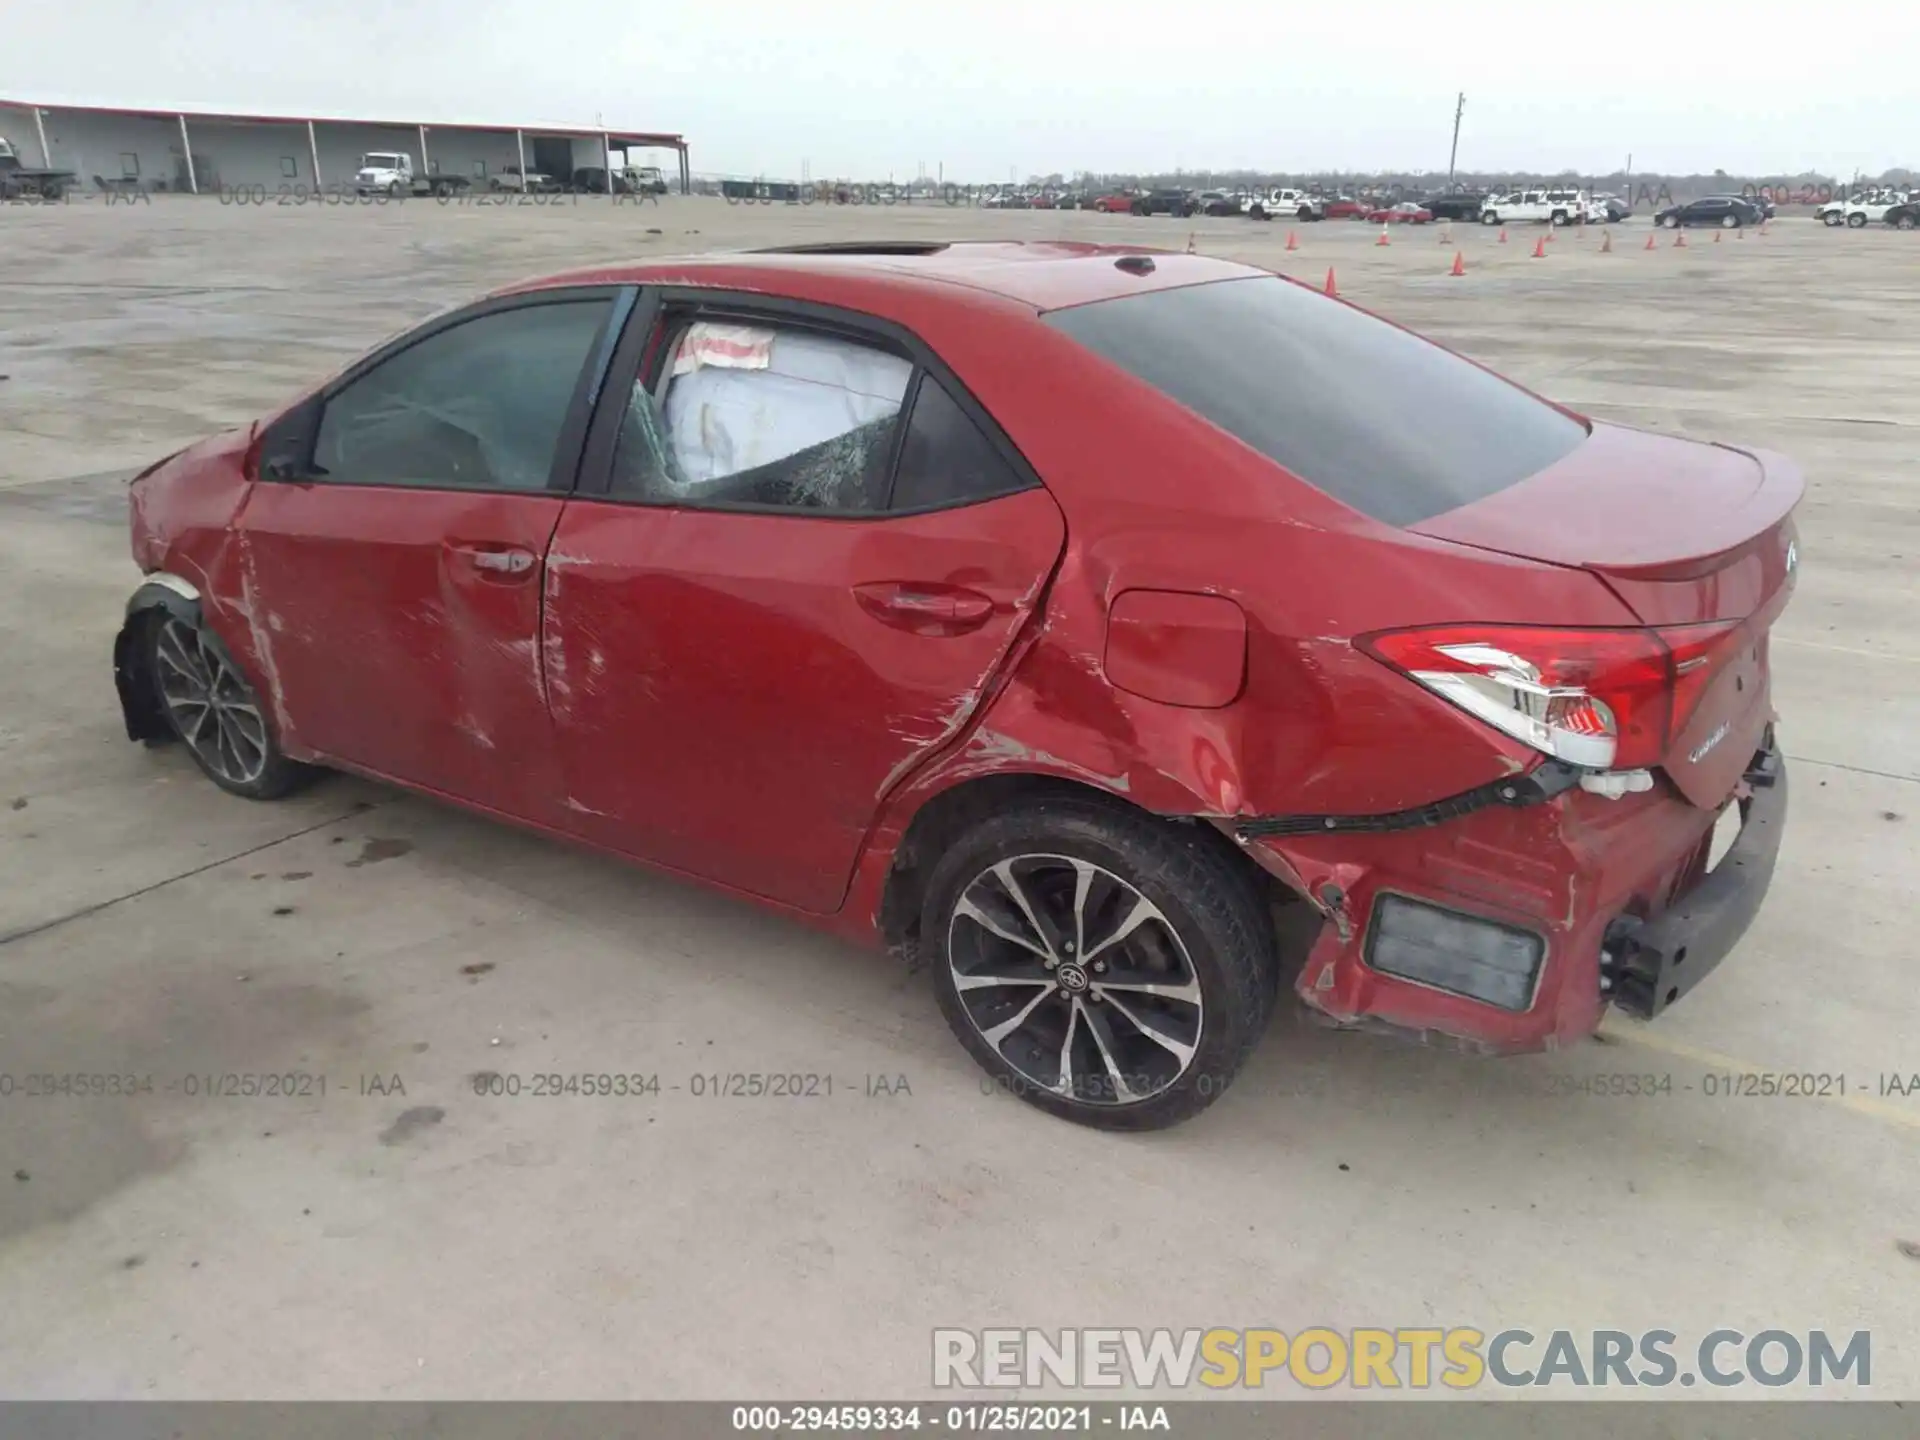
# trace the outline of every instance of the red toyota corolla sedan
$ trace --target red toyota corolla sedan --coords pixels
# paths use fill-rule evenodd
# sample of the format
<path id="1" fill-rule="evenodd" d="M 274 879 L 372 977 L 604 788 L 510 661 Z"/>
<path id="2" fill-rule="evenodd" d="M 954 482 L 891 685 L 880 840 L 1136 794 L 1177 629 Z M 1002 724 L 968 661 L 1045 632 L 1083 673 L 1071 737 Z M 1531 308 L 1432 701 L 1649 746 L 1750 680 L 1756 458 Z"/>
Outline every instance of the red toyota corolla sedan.
<path id="1" fill-rule="evenodd" d="M 1780 456 L 1592 423 L 1351 305 L 1271 274 L 1200 256 L 1053 243 L 851 246 L 609 266 L 525 284 L 421 324 L 275 415 L 172 456 L 131 483 L 132 551 L 143 574 L 114 653 L 129 735 L 181 739 L 217 785 L 271 799 L 324 766 L 353 770 L 714 884 L 926 964 L 953 1031 L 994 1079 L 1055 1115 L 1121 1129 L 1172 1124 L 1222 1094 L 1261 1033 L 1283 982 L 1332 1025 L 1385 1027 L 1493 1052 L 1546 1047 L 1590 1034 L 1608 1005 L 1654 1017 L 1722 962 L 1768 889 L 1787 803 L 1769 693 L 1768 635 L 1794 584 L 1800 475 Z"/>

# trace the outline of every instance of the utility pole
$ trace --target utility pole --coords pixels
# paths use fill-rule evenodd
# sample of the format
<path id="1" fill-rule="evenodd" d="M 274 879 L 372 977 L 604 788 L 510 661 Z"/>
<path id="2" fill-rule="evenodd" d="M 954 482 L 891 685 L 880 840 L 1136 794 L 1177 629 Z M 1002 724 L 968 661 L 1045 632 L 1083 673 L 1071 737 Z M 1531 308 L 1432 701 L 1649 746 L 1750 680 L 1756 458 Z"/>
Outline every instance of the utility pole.
<path id="1" fill-rule="evenodd" d="M 1452 190 L 1454 185 L 1460 124 L 1464 111 L 1464 91 L 1458 94 L 1454 123 L 1452 145 L 1450 152 L 1448 180 L 1448 190 Z"/>

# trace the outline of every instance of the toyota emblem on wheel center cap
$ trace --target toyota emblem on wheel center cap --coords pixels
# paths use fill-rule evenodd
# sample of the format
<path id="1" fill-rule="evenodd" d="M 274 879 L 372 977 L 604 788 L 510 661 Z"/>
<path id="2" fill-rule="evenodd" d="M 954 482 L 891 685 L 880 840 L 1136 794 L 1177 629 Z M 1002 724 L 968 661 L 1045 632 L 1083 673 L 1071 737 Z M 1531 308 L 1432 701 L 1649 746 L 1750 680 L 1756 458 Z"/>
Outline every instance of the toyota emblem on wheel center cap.
<path id="1" fill-rule="evenodd" d="M 1076 995 L 1084 993 L 1089 989 L 1090 981 L 1086 970 L 1079 965 L 1071 962 L 1060 964 L 1055 973 L 1057 982 L 1064 991 Z"/>

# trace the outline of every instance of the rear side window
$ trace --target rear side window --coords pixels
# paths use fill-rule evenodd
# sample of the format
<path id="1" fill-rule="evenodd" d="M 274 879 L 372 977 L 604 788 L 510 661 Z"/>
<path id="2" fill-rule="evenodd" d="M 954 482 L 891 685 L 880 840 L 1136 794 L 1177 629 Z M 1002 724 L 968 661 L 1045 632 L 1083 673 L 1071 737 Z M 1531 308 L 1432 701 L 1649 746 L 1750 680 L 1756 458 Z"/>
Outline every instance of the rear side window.
<path id="1" fill-rule="evenodd" d="M 1257 277 L 1155 291 L 1051 312 L 1046 321 L 1347 506 L 1385 523 L 1408 526 L 1496 493 L 1564 458 L 1587 438 L 1582 424 L 1444 349 L 1277 276 Z"/>
<path id="2" fill-rule="evenodd" d="M 924 376 L 918 388 L 894 481 L 891 503 L 892 510 L 916 510 L 969 502 L 1022 489 L 1024 483 L 942 385 L 930 376 Z"/>

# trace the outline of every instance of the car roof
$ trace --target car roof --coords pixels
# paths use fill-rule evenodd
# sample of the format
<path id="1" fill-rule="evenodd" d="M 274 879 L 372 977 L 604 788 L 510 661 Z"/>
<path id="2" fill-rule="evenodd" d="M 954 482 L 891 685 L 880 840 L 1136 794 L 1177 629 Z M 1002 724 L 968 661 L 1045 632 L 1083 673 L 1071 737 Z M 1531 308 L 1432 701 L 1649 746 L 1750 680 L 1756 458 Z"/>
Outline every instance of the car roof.
<path id="1" fill-rule="evenodd" d="M 839 304 L 856 299 L 861 290 L 919 293 L 930 299 L 961 300 L 971 292 L 1043 311 L 1150 291 L 1220 280 L 1257 277 L 1271 272 L 1229 261 L 1142 246 L 1063 241 L 888 241 L 789 246 L 764 250 L 714 253 L 587 268 L 523 281 L 496 292 L 501 295 L 582 284 L 688 285 L 775 293 Z M 1115 262 L 1131 255 L 1150 259 L 1152 269 L 1120 268 Z"/>

